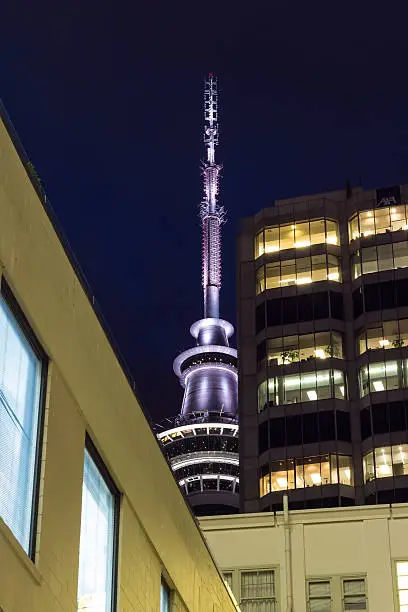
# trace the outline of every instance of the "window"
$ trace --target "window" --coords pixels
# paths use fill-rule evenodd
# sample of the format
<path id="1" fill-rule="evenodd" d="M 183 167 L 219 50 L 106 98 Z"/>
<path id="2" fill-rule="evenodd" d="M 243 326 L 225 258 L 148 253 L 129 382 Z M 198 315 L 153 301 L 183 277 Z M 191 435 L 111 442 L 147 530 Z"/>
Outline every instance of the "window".
<path id="1" fill-rule="evenodd" d="M 255 238 L 255 258 L 259 257 L 265 253 L 269 254 L 278 252 L 282 250 L 295 248 L 299 249 L 317 244 L 325 244 L 323 243 L 339 245 L 339 238 L 338 221 L 321 218 L 320 219 L 295 222 L 266 228 L 258 233 Z"/>
<path id="2" fill-rule="evenodd" d="M 163 578 L 162 578 L 161 582 L 160 601 L 160 612 L 170 612 L 170 590 L 167 584 Z"/>
<path id="3" fill-rule="evenodd" d="M 321 370 L 277 377 L 270 377 L 258 385 L 258 411 L 260 412 L 270 405 L 292 404 L 294 403 L 314 401 L 332 398 L 344 400 L 346 397 L 345 376 L 343 371 L 338 370 Z"/>
<path id="4" fill-rule="evenodd" d="M 232 572 L 223 572 L 223 577 L 224 581 L 228 584 L 229 587 L 232 591 Z"/>
<path id="5" fill-rule="evenodd" d="M 34 538 L 36 530 L 36 516 L 42 428 L 42 409 L 46 372 L 45 356 L 29 329 L 28 324 L 6 284 L 3 279 L 0 300 L 0 516 L 13 533 L 25 552 L 33 558 L 34 554 Z"/>
<path id="6" fill-rule="evenodd" d="M 241 586 L 240 607 L 243 612 L 275 612 L 276 608 L 275 581 L 275 574 L 274 570 L 260 570 L 258 571 L 245 571 L 241 572 Z"/>
<path id="7" fill-rule="evenodd" d="M 357 345 L 358 354 L 362 354 L 368 350 L 372 350 L 400 348 L 408 345 L 408 319 L 385 321 L 377 323 L 375 327 L 371 327 L 362 331 L 359 335 Z"/>
<path id="8" fill-rule="evenodd" d="M 397 581 L 399 612 L 407 612 L 408 608 L 408 561 L 396 561 L 396 567 Z"/>
<path id="9" fill-rule="evenodd" d="M 363 457 L 363 469 L 365 483 L 369 482 L 375 478 L 379 478 L 408 475 L 408 444 L 396 445 L 390 447 L 379 447 L 368 453 Z"/>
<path id="10" fill-rule="evenodd" d="M 367 601 L 365 579 L 363 578 L 348 578 L 343 580 L 343 608 L 344 612 L 348 611 L 365 610 L 367 609 Z"/>
<path id="11" fill-rule="evenodd" d="M 117 558 L 116 553 L 118 534 L 119 495 L 91 441 L 87 439 L 87 448 L 85 449 L 80 540 L 78 592 L 78 611 L 93 610 L 100 612 L 111 612 L 116 609 L 116 590 Z"/>
<path id="12" fill-rule="evenodd" d="M 383 271 L 408 267 L 408 241 L 398 242 L 398 243 L 382 245 L 364 248 L 354 254 L 352 258 L 352 262 L 353 280 L 364 274 L 368 274 Z"/>
<path id="13" fill-rule="evenodd" d="M 322 254 L 324 255 L 314 255 L 295 259 L 285 260 L 269 263 L 257 269 L 256 276 L 256 293 L 258 294 L 265 290 L 295 285 L 303 285 L 325 280 L 341 282 L 341 270 L 338 256 Z"/>
<path id="14" fill-rule="evenodd" d="M 349 456 L 330 454 L 327 455 L 272 461 L 270 465 L 270 475 L 268 472 L 268 465 L 262 466 L 260 476 L 260 497 L 262 497 L 270 492 L 281 491 L 333 484 L 353 485 L 353 477 L 352 458 Z"/>
<path id="15" fill-rule="evenodd" d="M 349 240 L 351 241 L 360 237 L 364 238 L 373 235 L 384 233 L 390 233 L 402 230 L 407 230 L 408 226 L 407 213 L 405 205 L 400 205 L 391 207 L 383 207 L 373 210 L 360 211 L 349 220 Z"/>
<path id="16" fill-rule="evenodd" d="M 331 612 L 332 608 L 331 599 L 331 587 L 330 580 L 320 580 L 318 581 L 309 581 L 307 590 L 308 596 L 308 612 Z"/>
<path id="17" fill-rule="evenodd" d="M 286 365 L 290 363 L 301 361 L 309 361 L 317 359 L 326 359 L 330 357 L 343 358 L 343 347 L 342 336 L 339 332 L 317 332 L 310 334 L 298 335 L 275 338 L 271 338 L 267 340 L 267 355 L 268 365 Z"/>
<path id="18" fill-rule="evenodd" d="M 402 388 L 406 387 L 407 373 L 407 360 L 396 360 L 392 361 L 380 362 L 371 363 L 360 368 L 359 372 L 360 396 L 363 397 L 369 393 Z"/>

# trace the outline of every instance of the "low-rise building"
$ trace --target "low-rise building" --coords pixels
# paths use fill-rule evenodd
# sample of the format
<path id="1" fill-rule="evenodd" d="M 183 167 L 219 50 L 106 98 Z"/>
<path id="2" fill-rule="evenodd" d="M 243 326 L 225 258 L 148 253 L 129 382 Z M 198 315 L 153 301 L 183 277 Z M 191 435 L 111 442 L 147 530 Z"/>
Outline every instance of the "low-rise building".
<path id="1" fill-rule="evenodd" d="M 398 504 L 269 513 L 244 514 L 220 517 L 202 517 L 200 524 L 212 552 L 243 612 L 336 612 L 366 610 L 373 612 L 406 612 L 408 608 L 408 504 Z"/>

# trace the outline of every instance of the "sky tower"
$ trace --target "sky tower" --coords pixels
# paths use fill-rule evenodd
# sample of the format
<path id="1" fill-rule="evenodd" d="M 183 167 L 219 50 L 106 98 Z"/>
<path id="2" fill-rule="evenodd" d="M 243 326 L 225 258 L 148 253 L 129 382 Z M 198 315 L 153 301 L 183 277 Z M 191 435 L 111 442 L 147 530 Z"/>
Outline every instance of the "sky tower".
<path id="1" fill-rule="evenodd" d="M 215 162 L 215 152 L 218 141 L 218 107 L 216 78 L 210 73 L 205 81 L 204 100 L 204 140 L 206 151 L 206 158 L 203 164 L 204 195 L 200 208 L 200 215 L 202 231 L 202 274 L 204 317 L 191 325 L 190 332 L 196 342 L 194 347 L 186 350 L 175 359 L 173 368 L 184 390 L 181 412 L 174 420 L 172 428 L 159 432 L 158 436 L 170 461 L 174 473 L 196 515 L 233 513 L 238 511 L 239 499 L 238 421 L 237 410 L 238 397 L 237 360 L 237 350 L 229 346 L 229 339 L 234 331 L 233 325 L 219 317 L 219 297 L 221 285 L 221 227 L 225 220 L 225 211 L 218 201 L 221 166 Z"/>

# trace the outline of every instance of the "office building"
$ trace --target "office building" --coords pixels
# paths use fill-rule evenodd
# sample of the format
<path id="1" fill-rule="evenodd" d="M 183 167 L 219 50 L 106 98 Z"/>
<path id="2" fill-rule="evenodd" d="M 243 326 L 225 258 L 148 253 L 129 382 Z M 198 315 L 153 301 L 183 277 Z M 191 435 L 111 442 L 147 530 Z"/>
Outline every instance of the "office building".
<path id="1" fill-rule="evenodd" d="M 408 603 L 408 504 L 397 504 L 390 507 L 383 505 L 253 514 L 242 514 L 226 517 L 200 517 L 200 525 L 217 562 L 239 605 L 242 612 L 340 612 L 368 610 L 372 612 L 406 612 Z"/>
<path id="2" fill-rule="evenodd" d="M 206 148 L 206 160 L 203 166 L 204 198 L 200 208 L 202 232 L 202 278 L 204 309 L 204 318 L 194 323 L 189 330 L 196 342 L 196 346 L 185 351 L 175 359 L 173 369 L 184 389 L 184 394 L 181 411 L 174 420 L 171 427 L 158 431 L 158 438 L 163 445 L 177 480 L 196 515 L 233 513 L 239 510 L 239 472 L 237 404 L 238 400 L 237 351 L 228 344 L 234 330 L 230 323 L 220 318 L 219 299 L 221 284 L 221 227 L 225 220 L 225 210 L 218 202 L 219 178 L 222 167 L 215 162 L 215 148 L 218 143 L 217 80 L 210 73 L 205 84 L 204 110 L 205 117 L 204 140 Z"/>
<path id="3" fill-rule="evenodd" d="M 2 108 L 0 118 L 0 463 L 0 611 L 5 612 L 58 612 L 203 611 L 232 612 L 236 609 L 162 451 L 134 393 L 132 385 L 97 312 L 94 299 L 76 268 L 71 252 L 61 235 L 57 235 L 53 212 Z"/>
<path id="4" fill-rule="evenodd" d="M 278 201 L 274 205 L 243 221 L 238 247 L 238 346 L 240 358 L 239 391 L 241 434 L 240 461 L 241 508 L 245 513 L 281 509 L 283 493 L 288 492 L 290 509 L 402 502 L 408 501 L 408 207 L 408 185 L 376 190 L 351 189 Z"/>

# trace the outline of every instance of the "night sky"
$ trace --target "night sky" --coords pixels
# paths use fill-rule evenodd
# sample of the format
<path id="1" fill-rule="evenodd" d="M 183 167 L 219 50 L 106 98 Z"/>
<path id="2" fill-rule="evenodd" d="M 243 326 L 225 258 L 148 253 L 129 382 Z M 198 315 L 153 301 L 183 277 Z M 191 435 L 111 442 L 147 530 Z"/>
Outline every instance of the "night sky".
<path id="1" fill-rule="evenodd" d="M 2 4 L 0 28 L 0 95 L 24 145 L 134 377 L 142 404 L 155 420 L 178 413 L 183 393 L 172 371 L 173 358 L 192 343 L 188 326 L 202 316 L 202 305 L 198 208 L 202 193 L 200 162 L 204 158 L 202 95 L 204 75 L 211 71 L 219 77 L 221 143 L 216 153 L 224 165 L 221 200 L 228 211 L 229 222 L 224 228 L 221 315 L 235 324 L 235 240 L 239 219 L 272 204 L 274 199 L 345 187 L 347 179 L 368 188 L 408 182 L 408 5 L 407 1 L 295 2 L 288 0 L 241 1 L 73 0 L 11 0 Z"/>

